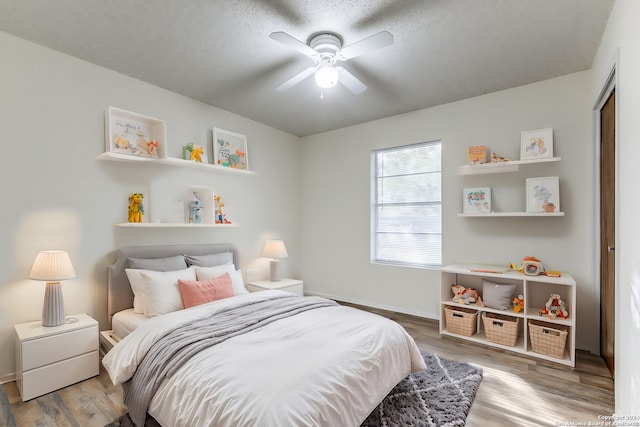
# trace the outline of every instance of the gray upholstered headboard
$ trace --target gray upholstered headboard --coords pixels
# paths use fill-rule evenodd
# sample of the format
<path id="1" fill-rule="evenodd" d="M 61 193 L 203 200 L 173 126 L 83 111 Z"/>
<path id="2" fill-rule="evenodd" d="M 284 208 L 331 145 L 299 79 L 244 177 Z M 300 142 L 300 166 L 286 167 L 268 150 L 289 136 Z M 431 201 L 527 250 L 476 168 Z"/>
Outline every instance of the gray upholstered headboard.
<path id="1" fill-rule="evenodd" d="M 116 312 L 133 307 L 133 294 L 125 270 L 128 266 L 128 258 L 142 258 L 146 259 L 155 258 L 159 258 L 178 255 L 204 255 L 228 252 L 233 252 L 233 260 L 236 268 L 240 268 L 237 248 L 232 244 L 222 243 L 217 244 L 177 245 L 140 246 L 132 247 L 126 247 L 118 250 L 116 261 L 108 267 L 108 308 L 109 324 L 111 324 L 111 318 Z"/>

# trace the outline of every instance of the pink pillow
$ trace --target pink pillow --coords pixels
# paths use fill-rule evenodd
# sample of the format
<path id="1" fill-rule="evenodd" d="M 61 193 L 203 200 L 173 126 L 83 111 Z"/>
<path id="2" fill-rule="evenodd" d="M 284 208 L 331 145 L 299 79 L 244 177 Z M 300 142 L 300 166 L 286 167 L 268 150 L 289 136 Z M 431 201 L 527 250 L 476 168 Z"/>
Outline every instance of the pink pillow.
<path id="1" fill-rule="evenodd" d="M 222 275 L 206 281 L 188 281 L 179 279 L 178 284 L 182 298 L 184 307 L 187 308 L 203 304 L 209 302 L 229 297 L 236 295 L 233 289 L 231 277 L 227 272 Z"/>

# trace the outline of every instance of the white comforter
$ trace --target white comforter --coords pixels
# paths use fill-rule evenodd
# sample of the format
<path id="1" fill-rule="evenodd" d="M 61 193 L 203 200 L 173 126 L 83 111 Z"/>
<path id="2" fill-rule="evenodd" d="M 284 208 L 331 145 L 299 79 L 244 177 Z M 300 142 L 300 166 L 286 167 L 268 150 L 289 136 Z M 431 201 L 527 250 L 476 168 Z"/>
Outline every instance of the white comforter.
<path id="1" fill-rule="evenodd" d="M 344 306 L 336 306 L 310 310 L 275 322 L 209 348 L 190 359 L 176 374 L 164 380 L 152 401 L 148 412 L 164 426 L 346 426 L 358 426 L 398 382 L 410 373 L 424 368 L 424 362 L 414 341 L 401 326 L 383 317 Z M 114 384 L 123 383 L 131 377 L 151 346 L 168 331 L 191 320 L 213 315 L 222 308 L 237 304 L 244 299 L 289 298 L 298 296 L 280 291 L 267 291 L 238 296 L 152 318 L 116 345 L 102 360 Z"/>

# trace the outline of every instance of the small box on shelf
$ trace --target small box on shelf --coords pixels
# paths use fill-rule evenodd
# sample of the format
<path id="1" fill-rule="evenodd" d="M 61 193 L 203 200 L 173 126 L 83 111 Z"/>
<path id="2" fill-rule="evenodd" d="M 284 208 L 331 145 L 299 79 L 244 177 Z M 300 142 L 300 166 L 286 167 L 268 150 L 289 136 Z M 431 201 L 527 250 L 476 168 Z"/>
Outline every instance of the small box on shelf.
<path id="1" fill-rule="evenodd" d="M 488 150 L 486 146 L 476 145 L 478 146 L 471 146 L 467 148 L 467 152 L 468 162 L 469 165 L 482 164 L 488 163 Z"/>

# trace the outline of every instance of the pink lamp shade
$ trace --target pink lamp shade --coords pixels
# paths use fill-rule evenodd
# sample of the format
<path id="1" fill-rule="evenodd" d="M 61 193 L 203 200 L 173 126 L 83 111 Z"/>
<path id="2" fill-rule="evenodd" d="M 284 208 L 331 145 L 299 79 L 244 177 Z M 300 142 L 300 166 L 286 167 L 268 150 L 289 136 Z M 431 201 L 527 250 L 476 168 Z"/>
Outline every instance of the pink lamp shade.
<path id="1" fill-rule="evenodd" d="M 60 281 L 74 278 L 76 274 L 67 251 L 41 251 L 37 255 L 28 278 L 35 280 L 45 281 L 46 285 L 42 316 L 42 322 L 43 326 L 58 326 L 64 324 L 64 306 L 62 290 Z"/>

